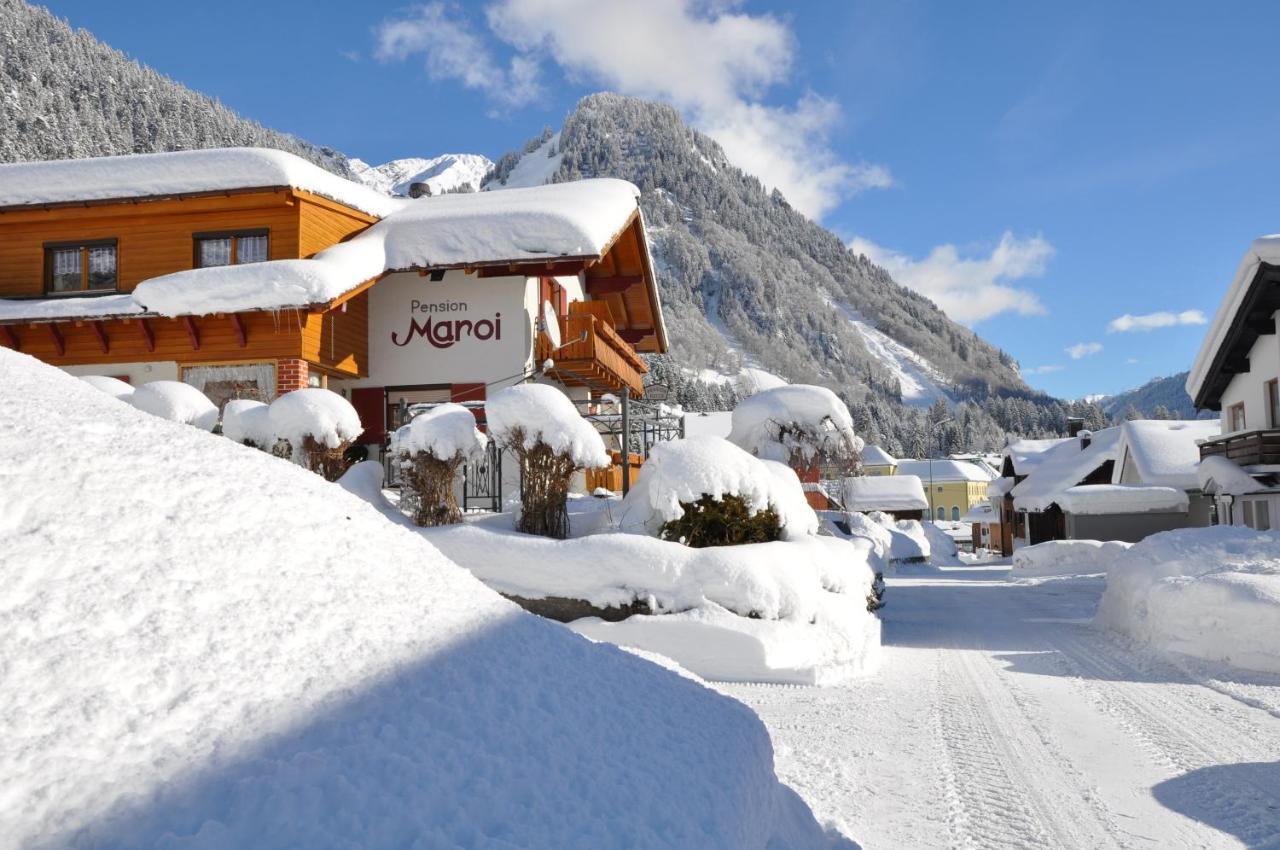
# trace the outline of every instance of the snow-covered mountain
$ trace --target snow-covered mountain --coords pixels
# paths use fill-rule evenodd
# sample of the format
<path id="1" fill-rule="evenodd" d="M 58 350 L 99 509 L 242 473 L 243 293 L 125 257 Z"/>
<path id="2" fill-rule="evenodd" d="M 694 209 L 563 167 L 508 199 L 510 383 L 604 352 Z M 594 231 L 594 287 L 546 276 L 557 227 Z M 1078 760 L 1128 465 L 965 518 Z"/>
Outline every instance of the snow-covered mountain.
<path id="1" fill-rule="evenodd" d="M 367 186 L 391 195 L 407 195 L 411 184 L 418 182 L 428 183 L 433 196 L 450 192 L 478 190 L 486 174 L 495 166 L 486 156 L 475 154 L 446 154 L 430 158 L 413 157 L 394 160 L 377 166 L 372 166 L 359 159 L 349 159 L 349 166 L 355 178 Z"/>

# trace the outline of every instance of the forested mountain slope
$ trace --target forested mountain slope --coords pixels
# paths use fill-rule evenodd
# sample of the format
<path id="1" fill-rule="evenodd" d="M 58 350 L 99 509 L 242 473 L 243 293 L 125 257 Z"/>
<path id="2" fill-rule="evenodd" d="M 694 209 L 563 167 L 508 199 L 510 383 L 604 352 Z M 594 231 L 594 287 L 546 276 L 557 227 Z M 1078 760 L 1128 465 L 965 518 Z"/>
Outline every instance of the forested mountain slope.
<path id="1" fill-rule="evenodd" d="M 1190 397 L 1184 388 L 1188 373 L 1184 371 L 1168 377 L 1157 377 L 1137 388 L 1100 399 L 1099 404 L 1110 419 L 1140 418 L 1192 419 L 1217 416 L 1211 413 L 1198 414 Z"/>

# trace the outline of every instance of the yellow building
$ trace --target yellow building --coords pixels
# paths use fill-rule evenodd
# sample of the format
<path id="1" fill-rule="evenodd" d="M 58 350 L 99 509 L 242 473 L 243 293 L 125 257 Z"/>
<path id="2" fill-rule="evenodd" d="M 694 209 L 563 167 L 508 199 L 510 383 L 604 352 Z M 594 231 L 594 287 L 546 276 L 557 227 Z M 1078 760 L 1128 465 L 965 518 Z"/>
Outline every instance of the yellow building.
<path id="1" fill-rule="evenodd" d="M 893 475 L 897 470 L 898 461 L 878 446 L 868 445 L 862 450 L 861 455 L 864 474 L 868 476 L 878 476 Z"/>
<path id="2" fill-rule="evenodd" d="M 893 474 L 918 476 L 923 483 L 930 506 L 929 513 L 934 519 L 958 521 L 975 506 L 987 502 L 987 486 L 991 478 L 991 472 L 971 462 L 946 459 L 928 460 L 907 460 L 895 461 Z"/>

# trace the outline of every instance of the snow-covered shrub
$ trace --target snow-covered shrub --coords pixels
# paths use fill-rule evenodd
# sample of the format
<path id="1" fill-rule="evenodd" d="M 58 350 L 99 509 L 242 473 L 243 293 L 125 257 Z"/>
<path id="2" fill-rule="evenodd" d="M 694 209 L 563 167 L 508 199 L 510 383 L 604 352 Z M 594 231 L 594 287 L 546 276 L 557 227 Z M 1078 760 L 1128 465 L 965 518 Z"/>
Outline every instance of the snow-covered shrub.
<path id="1" fill-rule="evenodd" d="M 412 493 L 414 524 L 421 526 L 436 526 L 461 522 L 461 512 L 454 494 L 454 485 L 458 470 L 463 463 L 484 451 L 489 441 L 477 428 L 474 415 L 462 405 L 450 403 L 437 406 L 415 417 L 395 433 L 392 440 L 391 452 L 401 463 L 403 486 Z"/>
<path id="2" fill-rule="evenodd" d="M 126 402 L 136 389 L 132 385 L 119 379 L 106 376 L 89 375 L 79 378 L 84 382 L 105 393 Z"/>
<path id="3" fill-rule="evenodd" d="M 522 477 L 521 501 L 517 527 L 521 532 L 561 538 L 568 535 L 567 496 L 574 472 L 581 468 L 600 468 L 609 465 L 610 459 L 600 435 L 591 424 L 581 417 L 568 397 L 554 387 L 541 384 L 522 384 L 500 390 L 486 401 L 486 412 L 490 435 L 499 446 L 514 453 L 520 462 Z"/>
<path id="4" fill-rule="evenodd" d="M 287 393 L 274 400 L 269 406 L 268 422 L 272 436 L 289 444 L 293 460 L 331 481 L 336 481 L 346 468 L 344 451 L 362 431 L 359 416 L 349 401 L 337 393 L 321 388 L 306 388 Z"/>
<path id="5" fill-rule="evenodd" d="M 265 451 L 270 451 L 276 442 L 270 423 L 268 405 L 260 401 L 243 399 L 232 399 L 224 405 L 222 416 L 222 434 L 234 441 L 258 448 Z"/>
<path id="6" fill-rule="evenodd" d="M 219 409 L 199 390 L 188 384 L 176 381 L 161 380 L 147 383 L 138 387 L 127 399 L 135 408 L 167 420 L 188 424 L 211 432 L 219 421 Z"/>
<path id="7" fill-rule="evenodd" d="M 819 522 L 806 501 L 799 481 L 794 472 L 784 465 L 760 460 L 720 437 L 704 435 L 656 444 L 622 506 L 622 528 L 682 541 L 689 545 L 718 545 L 774 539 L 794 539 L 815 533 Z M 761 538 L 759 534 L 776 534 Z"/>
<path id="8" fill-rule="evenodd" d="M 856 468 L 863 442 L 854 432 L 852 418 L 846 405 L 830 390 L 823 387 L 797 384 L 780 386 L 760 391 L 739 403 L 732 413 L 732 427 L 729 440 L 741 448 L 761 458 L 784 462 L 794 468 L 810 467 L 818 463 L 835 464 L 849 473 Z"/>

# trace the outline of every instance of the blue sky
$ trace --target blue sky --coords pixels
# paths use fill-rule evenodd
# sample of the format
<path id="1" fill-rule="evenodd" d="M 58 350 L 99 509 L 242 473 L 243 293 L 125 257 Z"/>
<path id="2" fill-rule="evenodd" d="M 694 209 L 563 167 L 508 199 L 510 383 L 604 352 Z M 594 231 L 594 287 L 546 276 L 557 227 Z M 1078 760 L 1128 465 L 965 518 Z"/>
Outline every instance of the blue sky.
<path id="1" fill-rule="evenodd" d="M 667 100 L 803 209 L 1020 360 L 1032 385 L 1063 397 L 1118 391 L 1186 368 L 1250 239 L 1280 229 L 1268 188 L 1277 185 L 1280 115 L 1273 107 L 1280 67 L 1259 44 L 1280 25 L 1280 3 L 1231 3 L 1230 10 L 1201 3 L 849 2 L 772 3 L 707 0 L 493 0 L 483 3 L 375 4 L 225 1 L 216 8 L 141 2 L 122 4 L 51 0 L 50 9 L 122 50 L 252 118 L 375 163 L 403 156 L 472 151 L 496 157 L 547 125 L 557 126 L 580 95 L 606 88 Z"/>

